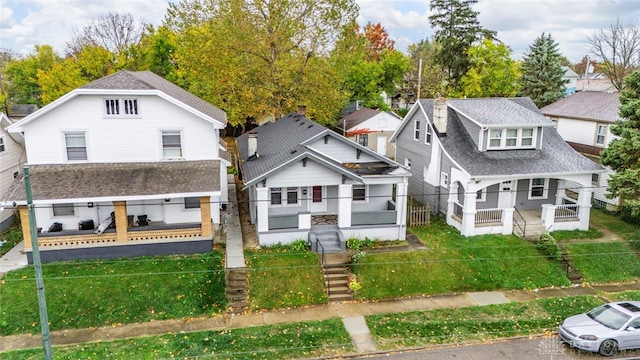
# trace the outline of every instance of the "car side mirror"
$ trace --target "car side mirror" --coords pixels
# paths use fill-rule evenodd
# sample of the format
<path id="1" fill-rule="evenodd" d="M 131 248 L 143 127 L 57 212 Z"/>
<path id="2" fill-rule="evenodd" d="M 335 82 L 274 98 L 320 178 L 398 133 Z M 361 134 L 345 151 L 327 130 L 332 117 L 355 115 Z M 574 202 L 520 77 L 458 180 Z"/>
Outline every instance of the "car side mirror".
<path id="1" fill-rule="evenodd" d="M 626 329 L 627 331 L 636 332 L 637 330 L 636 328 L 632 326 L 628 326 Z"/>

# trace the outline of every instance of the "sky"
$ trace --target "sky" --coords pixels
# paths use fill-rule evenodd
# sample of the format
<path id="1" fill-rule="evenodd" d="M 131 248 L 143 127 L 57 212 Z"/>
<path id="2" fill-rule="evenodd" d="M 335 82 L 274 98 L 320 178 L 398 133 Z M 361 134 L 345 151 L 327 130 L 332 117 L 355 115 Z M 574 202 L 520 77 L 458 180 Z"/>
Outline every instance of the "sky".
<path id="1" fill-rule="evenodd" d="M 627 21 L 640 19 L 640 1 L 636 0 L 480 0 L 472 7 L 480 13 L 477 18 L 483 27 L 497 32 L 498 39 L 513 49 L 512 57 L 520 59 L 527 51 L 532 42 L 543 33 L 550 33 L 558 44 L 560 52 L 572 62 L 579 62 L 588 52 L 588 37 L 597 31 L 605 29 L 618 18 Z M 8 48 L 19 54 L 25 55 L 32 52 L 35 44 L 49 44 L 62 56 L 65 44 L 72 36 L 74 30 L 80 29 L 91 21 L 110 12 L 131 13 L 139 20 L 156 25 L 160 24 L 165 14 L 169 0 L 0 0 L 0 48 Z M 409 45 L 431 37 L 433 33 L 428 20 L 430 13 L 428 0 L 355 0 L 360 7 L 359 24 L 363 25 L 369 22 L 382 24 L 396 44 L 396 49 L 406 52 Z"/>

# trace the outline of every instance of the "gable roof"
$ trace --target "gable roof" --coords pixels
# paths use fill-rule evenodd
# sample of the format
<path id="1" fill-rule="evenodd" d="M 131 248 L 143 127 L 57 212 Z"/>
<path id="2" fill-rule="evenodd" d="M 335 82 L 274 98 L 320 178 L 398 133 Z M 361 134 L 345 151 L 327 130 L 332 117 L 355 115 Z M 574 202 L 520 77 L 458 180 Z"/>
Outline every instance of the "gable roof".
<path id="1" fill-rule="evenodd" d="M 383 111 L 375 109 L 365 108 L 360 108 L 360 109 L 340 119 L 337 126 L 342 129 L 349 130 L 378 115 L 382 114 L 385 116 L 390 116 L 395 119 L 399 120 L 403 119 L 394 113 L 389 111 Z"/>
<path id="2" fill-rule="evenodd" d="M 168 100 L 173 100 L 179 105 L 184 107 L 190 110 L 204 115 L 211 121 L 215 121 L 225 127 L 227 120 L 226 113 L 222 110 L 159 76 L 150 71 L 141 71 L 137 72 L 124 70 L 99 79 L 73 90 L 60 98 L 24 118 L 18 125 L 24 125 L 34 120 L 74 97 L 83 94 L 99 94 L 102 90 L 111 94 L 115 94 L 119 91 L 136 94 L 142 94 L 147 93 L 156 94 Z"/>
<path id="3" fill-rule="evenodd" d="M 481 126 L 490 127 L 519 126 L 553 126 L 552 122 L 541 115 L 539 111 L 535 107 L 535 112 L 528 103 L 534 104 L 527 98 L 517 98 L 513 99 L 505 98 L 489 98 L 487 99 L 453 99 L 447 100 L 449 107 L 464 115 Z"/>
<path id="4" fill-rule="evenodd" d="M 302 158 L 311 157 L 343 174 L 358 178 L 363 175 L 367 175 L 367 169 L 361 169 L 349 168 L 338 162 L 306 146 L 310 142 L 324 136 L 329 136 L 370 155 L 379 160 L 371 166 L 379 168 L 376 172 L 383 171 L 391 171 L 398 168 L 398 164 L 348 139 L 297 113 L 292 113 L 272 122 L 267 122 L 237 138 L 238 159 L 242 168 L 243 179 L 247 186 L 263 178 L 277 169 Z M 257 157 L 248 159 L 248 137 L 250 133 L 257 134 Z"/>
<path id="5" fill-rule="evenodd" d="M 618 113 L 620 105 L 619 99 L 620 93 L 588 92 L 577 92 L 542 108 L 541 111 L 544 115 L 587 120 L 614 122 L 620 119 Z"/>
<path id="6" fill-rule="evenodd" d="M 14 123 L 5 113 L 1 112 L 0 113 L 0 130 L 1 128 L 0 134 L 5 133 L 5 132 L 16 142 L 22 146 L 24 146 L 24 138 L 22 134 L 23 133 L 12 133 L 5 130 L 5 128 L 13 124 Z"/>

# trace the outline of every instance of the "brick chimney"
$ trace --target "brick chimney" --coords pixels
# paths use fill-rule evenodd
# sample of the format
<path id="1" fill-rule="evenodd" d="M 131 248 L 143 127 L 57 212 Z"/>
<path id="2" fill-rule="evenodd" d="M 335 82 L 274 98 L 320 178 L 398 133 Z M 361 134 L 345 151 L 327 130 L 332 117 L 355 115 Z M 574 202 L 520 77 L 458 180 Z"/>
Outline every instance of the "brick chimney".
<path id="1" fill-rule="evenodd" d="M 299 104 L 297 113 L 300 115 L 306 116 L 306 108 L 308 108 L 304 105 L 300 105 Z"/>
<path id="2" fill-rule="evenodd" d="M 249 160 L 250 159 L 258 156 L 257 151 L 257 140 L 258 134 L 255 132 L 252 132 L 248 133 L 248 140 L 247 138 L 248 146 L 247 156 Z"/>
<path id="3" fill-rule="evenodd" d="M 440 134 L 446 134 L 447 122 L 448 111 L 447 102 L 446 98 L 440 97 L 434 101 L 433 119 L 435 130 Z"/>

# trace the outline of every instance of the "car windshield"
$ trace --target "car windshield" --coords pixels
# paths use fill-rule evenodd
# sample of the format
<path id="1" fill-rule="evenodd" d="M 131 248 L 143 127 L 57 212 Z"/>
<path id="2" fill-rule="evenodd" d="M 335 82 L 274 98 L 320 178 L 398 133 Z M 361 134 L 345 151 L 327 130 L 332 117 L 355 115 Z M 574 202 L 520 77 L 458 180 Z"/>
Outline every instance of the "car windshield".
<path id="1" fill-rule="evenodd" d="M 630 316 L 625 314 L 609 305 L 603 305 L 587 313 L 590 318 L 596 321 L 609 328 L 617 330 L 619 329 L 629 320 Z"/>

